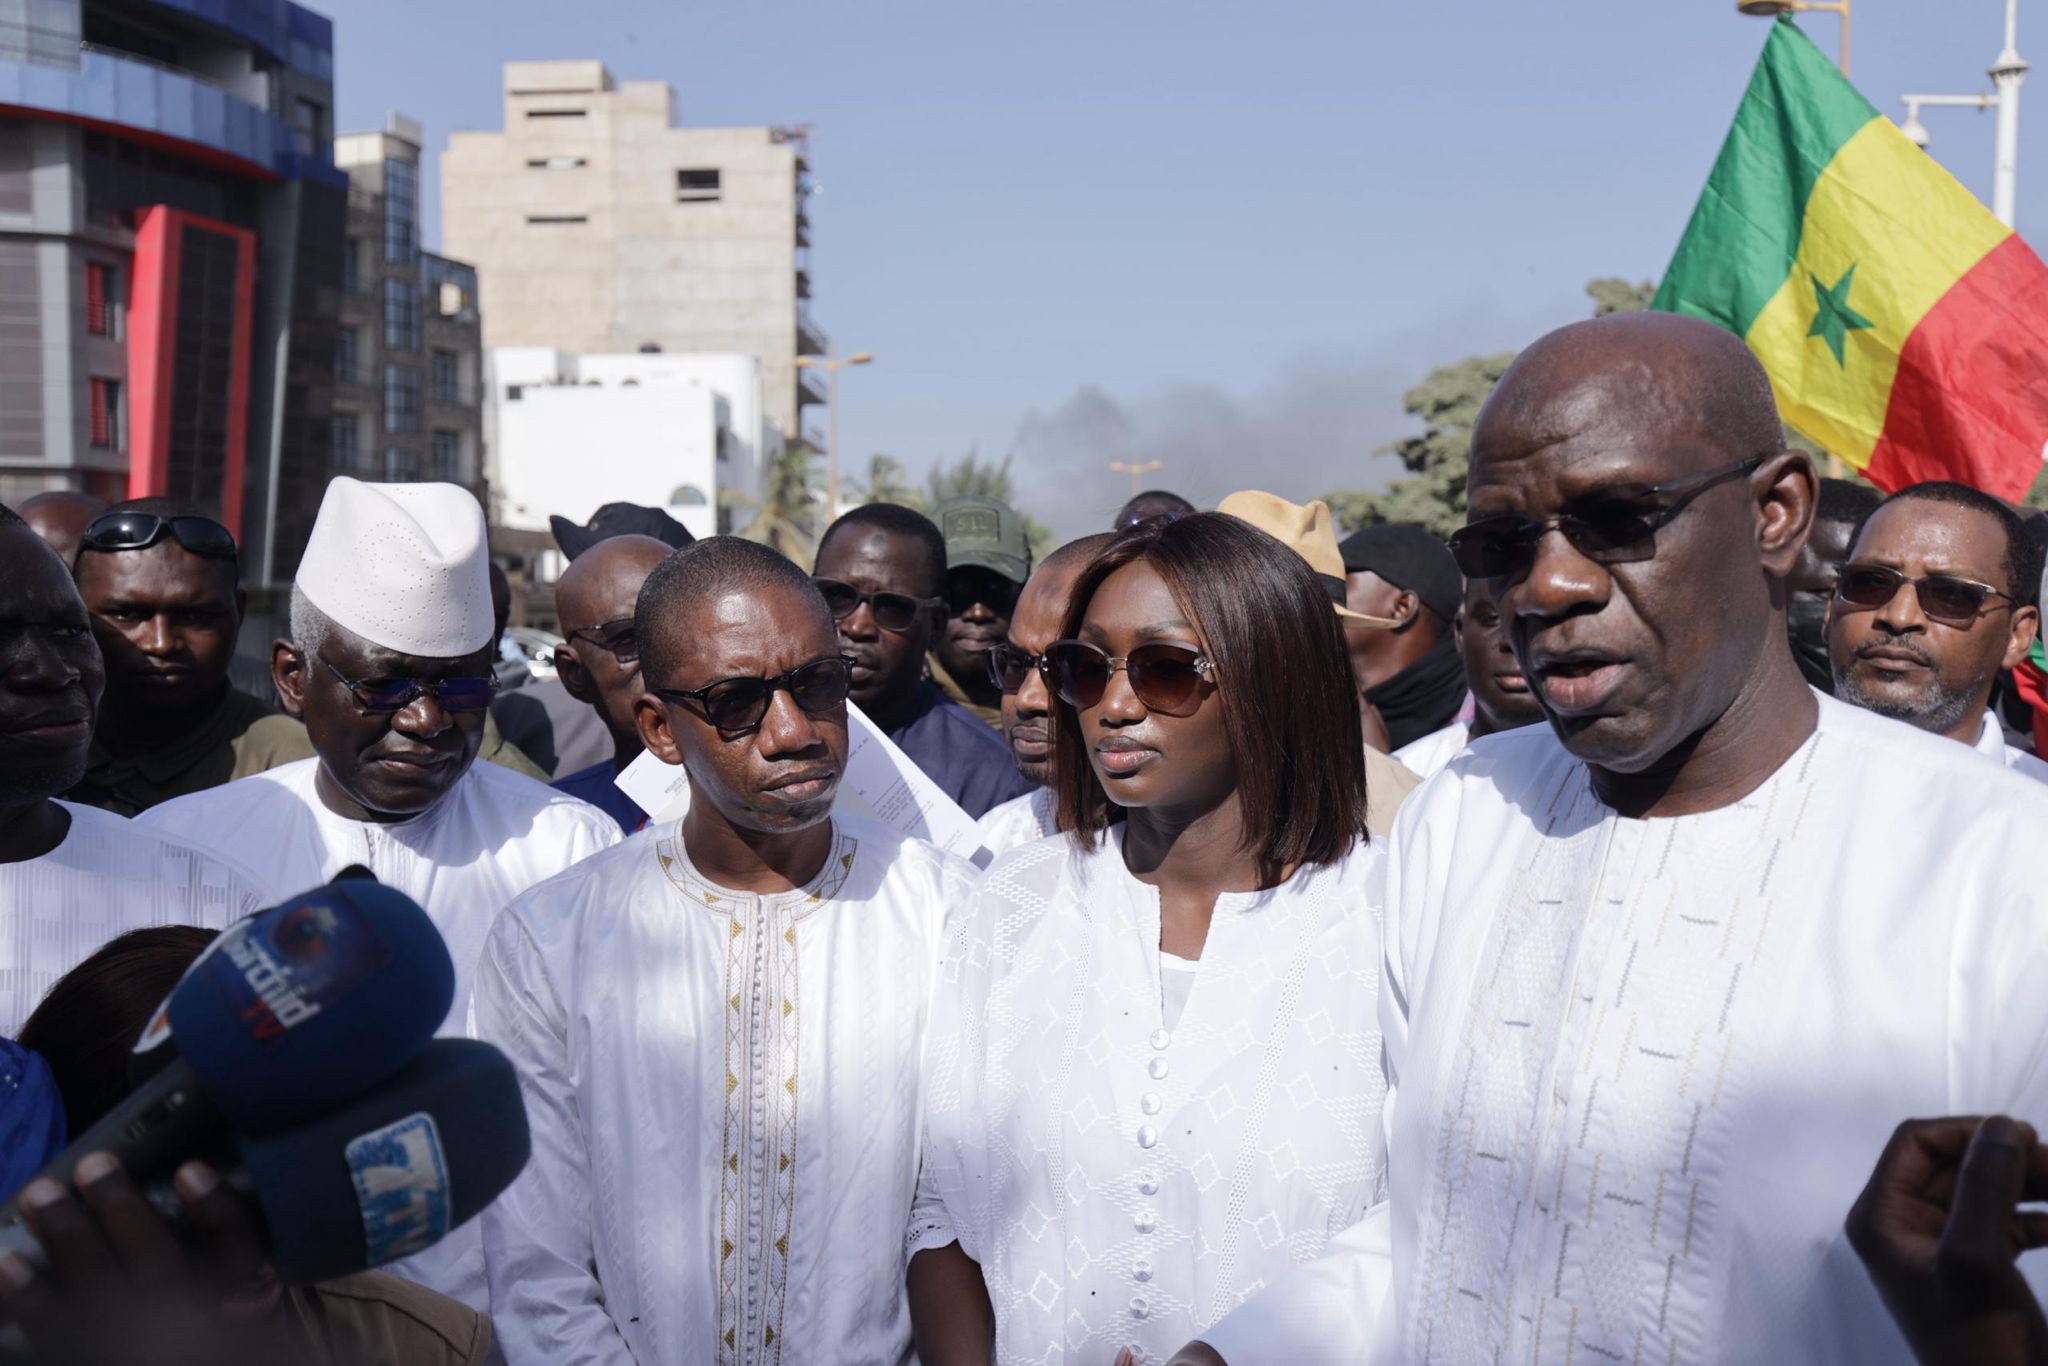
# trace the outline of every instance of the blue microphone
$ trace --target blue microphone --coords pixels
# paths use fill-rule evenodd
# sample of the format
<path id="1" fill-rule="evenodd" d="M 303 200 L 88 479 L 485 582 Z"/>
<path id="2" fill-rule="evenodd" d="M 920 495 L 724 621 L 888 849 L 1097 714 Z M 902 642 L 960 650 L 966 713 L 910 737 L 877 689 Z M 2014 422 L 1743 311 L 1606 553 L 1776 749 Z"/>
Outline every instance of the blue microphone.
<path id="1" fill-rule="evenodd" d="M 167 1177 L 186 1159 L 218 1155 L 227 1133 L 260 1134 L 284 1129 L 336 1107 L 392 1075 L 419 1054 L 448 1013 L 454 990 L 453 965 L 438 931 L 414 901 L 380 883 L 351 879 L 316 888 L 233 924 L 193 963 L 142 1034 L 136 1052 L 161 1057 L 173 1043 L 177 1054 L 42 1170 L 65 1183 L 79 1158 L 97 1149 L 113 1154 L 139 1184 Z M 0 1220 L 13 1220 L 19 1211 L 10 1200 Z"/>

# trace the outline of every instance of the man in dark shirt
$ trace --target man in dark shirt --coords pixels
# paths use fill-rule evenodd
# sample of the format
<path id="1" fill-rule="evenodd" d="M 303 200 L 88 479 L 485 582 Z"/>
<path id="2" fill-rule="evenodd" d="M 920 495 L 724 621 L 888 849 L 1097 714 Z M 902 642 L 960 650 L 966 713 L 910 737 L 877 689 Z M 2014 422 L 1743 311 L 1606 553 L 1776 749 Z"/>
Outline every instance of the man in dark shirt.
<path id="1" fill-rule="evenodd" d="M 569 694 L 596 711 L 612 740 L 614 754 L 597 763 L 557 779 L 552 786 L 599 807 L 618 820 L 625 833 L 632 834 L 644 824 L 647 816 L 615 783 L 616 776 L 644 750 L 633 716 L 635 699 L 641 694 L 639 654 L 633 619 L 640 590 L 650 573 L 672 553 L 669 545 L 650 536 L 632 534 L 609 537 L 591 546 L 570 564 L 556 584 L 557 616 L 566 641 L 555 648 L 556 674 Z"/>
<path id="2" fill-rule="evenodd" d="M 1417 525 L 1391 524 L 1365 528 L 1349 536 L 1340 547 L 1347 575 L 1345 604 L 1354 612 L 1395 622 L 1391 628 L 1346 631 L 1354 668 L 1365 697 L 1383 720 L 1393 749 L 1398 750 L 1448 725 L 1460 712 L 1467 692 L 1460 650 L 1452 626 L 1463 598 L 1463 580 L 1444 542 Z"/>
<path id="3" fill-rule="evenodd" d="M 851 700 L 973 818 L 1029 789 L 999 734 L 946 696 L 925 674 L 925 658 L 947 615 L 943 594 L 947 564 L 944 540 L 937 526 L 916 511 L 893 504 L 871 504 L 848 511 L 825 532 L 817 556 L 814 577 L 837 621 L 842 650 L 853 662 Z"/>
<path id="4" fill-rule="evenodd" d="M 66 797 L 129 817 L 171 799 L 313 755 L 302 726 L 230 685 L 229 674 L 245 607 L 235 542 L 224 526 L 175 499 L 147 498 L 117 504 L 87 526 L 73 572 L 105 662 L 107 679 L 85 777 Z"/>

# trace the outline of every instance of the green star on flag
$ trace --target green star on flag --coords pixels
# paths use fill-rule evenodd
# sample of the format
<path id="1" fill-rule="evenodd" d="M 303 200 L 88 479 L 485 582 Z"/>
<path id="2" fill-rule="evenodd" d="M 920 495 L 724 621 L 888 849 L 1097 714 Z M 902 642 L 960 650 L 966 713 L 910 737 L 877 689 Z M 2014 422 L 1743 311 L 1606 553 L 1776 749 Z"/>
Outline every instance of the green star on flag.
<path id="1" fill-rule="evenodd" d="M 1848 331 L 1871 329 L 1875 324 L 1849 306 L 1848 297 L 1857 267 L 1852 264 L 1838 282 L 1831 288 L 1823 285 L 1819 277 L 1810 275 L 1816 295 L 1818 311 L 1807 333 L 1807 337 L 1821 337 L 1826 341 L 1840 366 L 1846 369 L 1845 348 Z"/>

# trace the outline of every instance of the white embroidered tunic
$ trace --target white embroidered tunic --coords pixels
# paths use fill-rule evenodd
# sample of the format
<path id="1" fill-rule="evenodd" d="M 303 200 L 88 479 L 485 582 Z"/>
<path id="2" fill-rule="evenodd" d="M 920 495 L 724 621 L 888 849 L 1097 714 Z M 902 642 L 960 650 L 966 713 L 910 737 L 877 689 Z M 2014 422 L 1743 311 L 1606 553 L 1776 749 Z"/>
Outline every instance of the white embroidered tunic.
<path id="1" fill-rule="evenodd" d="M 406 821 L 387 824 L 349 820 L 330 811 L 315 792 L 318 758 L 296 762 L 155 806 L 136 823 L 241 859 L 284 896 L 321 885 L 346 866 L 357 863 L 419 903 L 445 939 L 455 968 L 455 999 L 441 1033 L 452 1036 L 467 1033 L 469 998 L 485 936 L 495 916 L 521 892 L 622 839 L 617 821 L 596 808 L 495 764 L 477 760 L 438 804 Z M 477 1227 L 471 1222 L 423 1253 L 384 1267 L 488 1313 Z"/>
<path id="2" fill-rule="evenodd" d="M 1394 752 L 1393 758 L 1424 779 L 1431 777 L 1467 747 L 1470 741 L 1470 725 L 1462 721 L 1454 721 L 1444 727 L 1421 737 Z"/>
<path id="3" fill-rule="evenodd" d="M 1974 747 L 1977 752 L 2000 763 L 2006 768 L 2036 781 L 2048 782 L 2048 763 L 2036 756 L 2006 743 L 2003 730 L 1995 716 L 1988 710 L 1984 715 Z"/>
<path id="4" fill-rule="evenodd" d="M 1266 1282 L 1317 1253 L 1375 1199 L 1382 1166 L 1380 1042 L 1373 1003 L 1381 940 L 1364 888 L 1380 846 L 1358 846 L 1341 864 L 1304 870 L 1271 892 L 1220 896 L 1184 1005 L 1170 1027 L 1165 1020 L 1158 892 L 1125 870 L 1118 831 L 1088 855 L 1060 836 L 1018 849 L 993 863 L 952 934 L 933 1037 L 925 1170 L 907 1244 L 912 1252 L 958 1242 L 980 1264 L 995 1312 L 1001 1363 L 1107 1363 L 1127 1345 L 1142 1363 L 1157 1363 Z"/>
<path id="5" fill-rule="evenodd" d="M 498 1340 L 512 1366 L 596 1362 L 683 1366 L 826 1362 L 901 1363 L 911 1356 L 900 1232 L 909 1217 L 918 1168 L 922 1053 L 947 912 L 968 899 L 973 869 L 961 860 L 868 822 L 834 817 L 834 848 L 816 879 L 803 889 L 769 897 L 729 891 L 693 870 L 674 824 L 645 832 L 520 898 L 494 926 L 483 961 L 474 1015 L 478 1034 L 505 1050 L 519 1070 L 534 1138 L 531 1165 L 482 1218 Z"/>
<path id="6" fill-rule="evenodd" d="M 1040 787 L 1001 804 L 984 814 L 976 823 L 983 846 L 993 858 L 1024 844 L 1034 842 L 1054 833 L 1055 798 L 1050 788 Z"/>
<path id="7" fill-rule="evenodd" d="M 0 864 L 0 1034 L 13 1038 L 51 985 L 110 939 L 128 931 L 149 926 L 188 925 L 218 930 L 270 903 L 272 889 L 246 868 L 144 829 L 129 820 L 95 808 L 60 802 L 70 816 L 70 827 L 57 847 L 39 858 Z"/>
<path id="8" fill-rule="evenodd" d="M 2048 826 L 2048 794 L 1955 744 L 1821 697 L 1818 731 L 1757 791 L 1724 809 L 1675 819 L 1627 820 L 1605 805 L 1547 726 L 1479 740 L 1404 810 L 1387 868 L 1388 971 L 1381 1002 L 1391 1071 L 1390 1205 L 1341 1240 L 1349 1251 L 1257 1303 L 1210 1341 L 1231 1360 L 1365 1361 L 1374 1315 L 1359 1311 L 1392 1276 L 1379 1359 L 1421 1363 L 1910 1362 L 1905 1346 L 1842 1234 L 1843 1221 L 1895 1126 L 1907 1117 L 1995 1112 L 2048 1116 L 2048 892 L 2025 854 Z"/>

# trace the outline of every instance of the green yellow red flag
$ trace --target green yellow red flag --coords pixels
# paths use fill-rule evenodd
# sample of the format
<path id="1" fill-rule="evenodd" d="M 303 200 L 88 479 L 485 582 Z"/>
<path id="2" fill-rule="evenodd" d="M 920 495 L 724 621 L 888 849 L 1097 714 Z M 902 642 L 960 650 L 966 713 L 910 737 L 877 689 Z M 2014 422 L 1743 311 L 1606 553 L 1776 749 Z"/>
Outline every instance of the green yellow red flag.
<path id="1" fill-rule="evenodd" d="M 1932 479 L 1954 479 L 2012 500 L 2024 494 L 2048 457 L 2048 267 L 1958 182 L 1882 116 L 1788 18 L 1776 24 L 1653 307 L 1708 319 L 1741 335 L 1767 368 L 1785 421 L 1889 490 Z"/>

